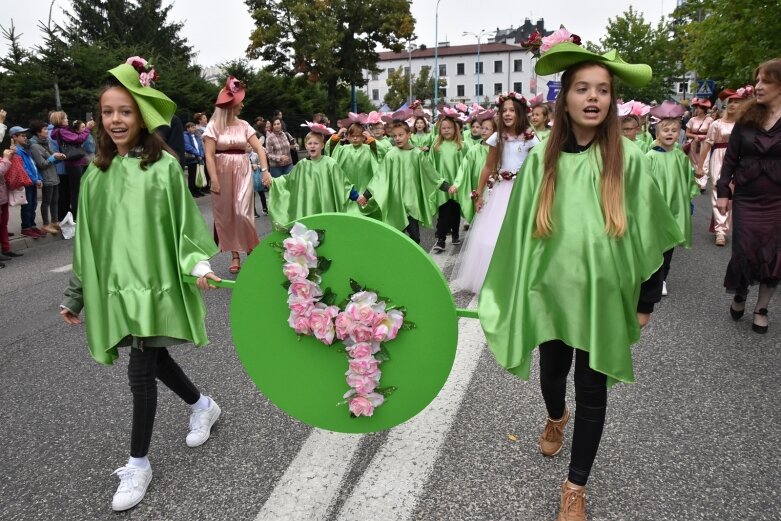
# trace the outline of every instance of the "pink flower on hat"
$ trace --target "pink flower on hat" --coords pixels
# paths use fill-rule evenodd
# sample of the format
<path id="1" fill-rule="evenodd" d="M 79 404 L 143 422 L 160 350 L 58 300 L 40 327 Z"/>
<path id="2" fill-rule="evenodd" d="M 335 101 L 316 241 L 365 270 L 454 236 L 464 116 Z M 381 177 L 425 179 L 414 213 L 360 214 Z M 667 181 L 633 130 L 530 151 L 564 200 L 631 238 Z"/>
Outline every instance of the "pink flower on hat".
<path id="1" fill-rule="evenodd" d="M 150 87 L 152 83 L 156 82 L 159 78 L 158 74 L 152 65 L 146 60 L 138 56 L 134 56 L 127 59 L 126 63 L 132 66 L 139 74 L 139 81 L 143 87 Z"/>
<path id="2" fill-rule="evenodd" d="M 580 45 L 581 41 L 580 37 L 571 33 L 562 26 L 561 28 L 550 35 L 541 39 L 540 53 L 544 53 L 551 49 L 554 46 L 561 43 L 568 42 Z"/>

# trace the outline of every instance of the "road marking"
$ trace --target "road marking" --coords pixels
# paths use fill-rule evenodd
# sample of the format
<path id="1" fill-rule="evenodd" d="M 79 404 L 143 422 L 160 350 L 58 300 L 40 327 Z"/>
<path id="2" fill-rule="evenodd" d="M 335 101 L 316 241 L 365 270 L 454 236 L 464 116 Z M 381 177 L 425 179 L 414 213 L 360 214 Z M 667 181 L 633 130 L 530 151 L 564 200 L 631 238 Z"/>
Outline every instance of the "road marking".
<path id="1" fill-rule="evenodd" d="M 313 429 L 295 458 L 289 466 L 256 517 L 256 521 L 276 520 L 295 521 L 308 521 L 325 520 L 331 506 L 337 498 L 344 477 L 351 467 L 352 458 L 360 445 L 364 435 L 351 435 Z M 431 254 L 436 264 L 443 270 L 454 263 L 456 257 L 452 249 L 442 254 Z M 365 510 L 364 518 L 372 518 L 373 506 Z M 456 402 L 451 415 L 455 416 L 458 404 Z"/>
<path id="2" fill-rule="evenodd" d="M 69 264 L 64 266 L 50 270 L 50 272 L 57 273 L 62 273 L 72 271 L 72 264 Z"/>
<path id="3" fill-rule="evenodd" d="M 430 476 L 442 446 L 452 425 L 477 365 L 485 340 L 478 321 L 474 319 L 461 319 L 459 323 L 458 350 L 451 373 L 441 392 L 427 408 L 409 421 L 389 431 L 388 437 L 363 474 L 358 484 L 344 505 L 338 517 L 340 521 L 364 520 L 368 518 L 403 520 L 411 518 L 419 497 Z M 469 304 L 470 309 L 476 306 L 477 296 Z"/>

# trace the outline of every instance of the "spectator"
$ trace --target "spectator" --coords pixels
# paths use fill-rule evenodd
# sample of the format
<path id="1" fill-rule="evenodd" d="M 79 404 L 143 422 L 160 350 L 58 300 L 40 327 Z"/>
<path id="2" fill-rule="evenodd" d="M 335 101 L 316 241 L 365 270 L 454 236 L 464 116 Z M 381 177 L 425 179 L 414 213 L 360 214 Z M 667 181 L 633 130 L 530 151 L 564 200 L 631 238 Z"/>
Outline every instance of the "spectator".
<path id="1" fill-rule="evenodd" d="M 3 156 L 0 160 L 0 249 L 3 253 L 0 257 L 0 269 L 6 266 L 1 262 L 24 255 L 19 253 L 14 253 L 11 249 L 8 230 L 9 210 L 9 205 L 7 189 L 5 181 L 5 173 L 11 165 L 11 159 L 14 154 L 10 149 L 3 150 Z M 3 122 L 6 112 L 0 109 L 0 142 L 5 137 L 6 127 Z"/>
<path id="2" fill-rule="evenodd" d="M 40 209 L 43 224 L 42 231 L 57 235 L 59 228 L 57 221 L 58 190 L 60 182 L 56 169 L 55 164 L 65 159 L 65 154 L 51 151 L 48 144 L 48 125 L 41 121 L 33 121 L 30 125 L 30 149 L 32 157 L 43 183 L 42 194 L 42 201 Z M 78 126 L 74 121 L 74 128 Z M 79 122 L 83 126 L 84 122 Z"/>
<path id="3" fill-rule="evenodd" d="M 22 235 L 37 239 L 47 234 L 35 226 L 35 213 L 37 206 L 37 189 L 42 187 L 42 182 L 35 164 L 32 158 L 27 133 L 29 129 L 15 126 L 10 129 L 9 134 L 11 138 L 11 149 L 19 156 L 25 171 L 33 184 L 25 187 L 25 196 L 27 200 L 27 204 L 21 205 L 20 209 L 21 215 Z"/>
<path id="4" fill-rule="evenodd" d="M 287 132 L 286 124 L 283 119 L 283 114 L 281 110 L 278 109 L 274 111 L 274 114 L 272 118 L 272 124 L 274 119 L 279 119 L 281 122 L 282 130 L 283 132 Z"/>
<path id="5" fill-rule="evenodd" d="M 261 144 L 261 145 L 265 147 L 267 122 L 264 118 L 259 116 L 255 121 L 254 128 L 256 132 L 256 135 Z"/>
<path id="6" fill-rule="evenodd" d="M 203 133 L 205 131 L 208 124 L 208 117 L 206 113 L 197 113 L 193 116 L 193 120 L 196 124 L 196 128 L 195 132 L 198 137 L 202 139 Z"/>
<path id="7" fill-rule="evenodd" d="M 75 132 L 68 127 L 68 115 L 62 111 L 54 111 L 49 118 L 54 127 L 50 134 L 51 138 L 58 146 L 58 151 L 65 153 L 67 157 L 64 162 L 67 181 L 60 184 L 60 196 L 58 204 L 58 220 L 62 220 L 69 210 L 75 219 L 77 218 L 78 199 L 81 177 L 87 164 L 86 152 L 82 149 L 83 154 L 79 155 L 77 147 L 83 147 L 94 125 L 94 121 L 88 122 L 80 133 Z M 68 147 L 72 148 L 73 152 L 69 154 Z M 67 196 L 63 196 L 63 192 L 67 192 Z"/>
<path id="8" fill-rule="evenodd" d="M 204 164 L 204 151 L 202 139 L 196 134 L 196 126 L 194 122 L 188 122 L 185 126 L 184 139 L 185 155 L 185 159 L 188 176 L 188 187 L 193 197 L 201 197 L 206 194 L 198 188 L 195 183 L 198 166 Z"/>
<path id="9" fill-rule="evenodd" d="M 86 153 L 87 163 L 88 164 L 95 158 L 95 154 L 96 150 L 95 141 L 93 136 L 90 132 L 86 141 L 84 142 L 83 147 Z M 79 120 L 75 120 L 71 125 L 74 132 L 79 133 L 83 131 L 86 126 L 86 122 Z M 93 120 L 90 117 L 89 121 Z"/>
<path id="10" fill-rule="evenodd" d="M 291 145 L 294 141 L 291 136 L 284 131 L 283 122 L 280 118 L 275 116 L 272 121 L 272 132 L 266 136 L 266 148 L 268 156 L 270 173 L 272 177 L 279 177 L 288 173 L 293 169 L 293 163 L 291 153 Z"/>
<path id="11" fill-rule="evenodd" d="M 184 128 L 181 120 L 178 116 L 174 115 L 169 124 L 159 127 L 156 132 L 166 143 L 170 148 L 176 152 L 176 157 L 183 169 L 185 168 L 185 149 L 183 133 L 184 133 Z"/>

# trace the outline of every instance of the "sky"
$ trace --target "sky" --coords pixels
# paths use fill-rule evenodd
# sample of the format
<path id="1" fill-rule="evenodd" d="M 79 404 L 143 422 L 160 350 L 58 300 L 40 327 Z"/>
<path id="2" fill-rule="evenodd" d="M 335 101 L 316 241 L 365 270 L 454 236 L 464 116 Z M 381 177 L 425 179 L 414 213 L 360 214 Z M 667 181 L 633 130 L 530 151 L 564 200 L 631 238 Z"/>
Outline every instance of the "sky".
<path id="1" fill-rule="evenodd" d="M 449 41 L 451 45 L 476 43 L 474 36 L 461 36 L 465 32 L 479 33 L 483 30 L 489 31 L 519 26 L 529 17 L 533 22 L 544 17 L 546 29 L 553 30 L 562 25 L 585 40 L 597 41 L 603 36 L 609 19 L 620 15 L 632 5 L 644 15 L 646 22 L 656 23 L 675 8 L 675 0 L 605 0 L 587 2 L 568 0 L 546 0 L 542 2 L 528 2 L 528 9 L 516 0 L 439 0 L 438 17 L 438 41 Z M 171 12 L 172 21 L 184 23 L 182 33 L 197 53 L 195 61 L 204 67 L 243 57 L 254 25 L 243 0 L 219 0 L 220 16 L 215 16 L 215 0 L 170 0 L 173 5 Z M 12 20 L 24 46 L 34 46 L 40 35 L 37 26 L 38 19 L 46 21 L 51 0 L 9 1 L 0 8 L 0 24 L 7 30 Z M 413 0 L 411 11 L 416 20 L 416 44 L 435 45 L 435 12 L 436 0 Z M 53 21 L 62 23 L 66 20 L 63 12 L 71 3 L 67 0 L 54 0 Z M 0 51 L 4 56 L 8 49 L 7 41 L 1 40 Z"/>

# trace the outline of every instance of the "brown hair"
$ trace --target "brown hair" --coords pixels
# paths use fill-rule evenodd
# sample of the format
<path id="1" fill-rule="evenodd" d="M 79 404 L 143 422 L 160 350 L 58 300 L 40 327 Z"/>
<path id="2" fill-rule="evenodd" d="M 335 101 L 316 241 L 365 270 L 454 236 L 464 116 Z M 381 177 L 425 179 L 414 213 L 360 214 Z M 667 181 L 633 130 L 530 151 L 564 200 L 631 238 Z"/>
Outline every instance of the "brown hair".
<path id="1" fill-rule="evenodd" d="M 541 185 L 534 237 L 549 237 L 553 228 L 551 218 L 559 157 L 571 134 L 571 123 L 567 110 L 566 99 L 576 73 L 583 68 L 594 66 L 602 67 L 609 73 L 611 80 L 611 97 L 607 115 L 596 131 L 595 143 L 598 147 L 601 155 L 601 207 L 605 222 L 605 231 L 609 236 L 622 237 L 627 227 L 624 206 L 623 138 L 620 133 L 616 105 L 615 83 L 611 72 L 604 66 L 595 62 L 583 62 L 566 70 L 561 79 L 562 86 L 557 99 L 557 108 L 555 112 L 553 128 L 547 140 L 544 156 L 544 173 Z"/>
<path id="2" fill-rule="evenodd" d="M 506 100 L 501 103 L 498 108 L 496 118 L 496 131 L 498 134 L 496 147 L 499 160 L 497 163 L 497 169 L 500 165 L 502 156 L 503 158 L 504 139 L 505 134 L 511 131 L 513 135 L 519 136 L 523 136 L 526 131 L 530 127 L 530 123 L 526 109 L 526 105 L 522 105 L 519 101 L 513 98 L 509 98 L 516 113 L 516 121 L 512 128 L 505 127 L 504 121 L 502 116 L 503 106 Z"/>
<path id="3" fill-rule="evenodd" d="M 397 128 L 402 128 L 404 129 L 406 133 L 410 133 L 410 128 L 409 124 L 405 121 L 400 119 L 394 119 L 390 124 L 390 131 L 391 131 Z"/>
<path id="4" fill-rule="evenodd" d="M 304 139 L 304 143 L 305 143 L 311 138 L 318 138 L 321 143 L 325 143 L 325 136 L 322 134 L 315 132 L 311 132 L 307 133 Z"/>
<path id="5" fill-rule="evenodd" d="M 636 123 L 638 127 L 642 126 L 641 122 L 640 117 L 634 114 L 630 114 L 625 116 L 624 116 L 620 119 L 621 123 L 622 124 L 628 120 L 632 120 Z"/>
<path id="6" fill-rule="evenodd" d="M 446 121 L 448 121 L 453 124 L 454 130 L 454 135 L 452 139 L 456 144 L 457 150 L 461 150 L 463 146 L 462 138 L 462 134 L 456 119 L 452 116 L 444 116 L 437 124 L 437 137 L 433 145 L 433 149 L 439 153 L 440 146 L 445 140 L 441 132 L 441 124 Z"/>
<path id="7" fill-rule="evenodd" d="M 429 130 L 429 124 L 425 117 L 421 116 L 417 116 L 414 121 L 413 126 L 415 130 L 415 132 L 417 132 L 416 125 L 418 121 L 418 120 L 422 120 L 424 123 L 424 128 L 423 132 L 428 134 Z"/>
<path id="8" fill-rule="evenodd" d="M 769 109 L 767 105 L 757 103 L 756 99 L 752 99 L 744 104 L 737 116 L 736 121 L 742 125 L 760 128 L 764 127 L 769 114 Z M 781 84 L 781 59 L 775 58 L 764 62 L 757 67 L 754 72 L 754 78 L 758 79 L 759 74 L 762 73 L 766 82 Z"/>
<path id="9" fill-rule="evenodd" d="M 545 103 L 539 103 L 531 107 L 532 111 L 535 109 L 539 108 L 543 111 L 543 115 L 545 119 L 544 124 L 546 128 L 550 121 L 550 110 L 549 106 Z"/>
<path id="10" fill-rule="evenodd" d="M 349 135 L 358 134 L 363 135 L 365 129 L 361 124 L 357 122 L 353 122 L 348 128 L 347 134 Z M 370 143 L 363 143 L 368 145 L 371 151 L 375 157 L 378 157 L 377 147 L 376 143 L 373 139 Z"/>
<path id="11" fill-rule="evenodd" d="M 161 159 L 163 150 L 168 152 L 176 158 L 177 154 L 154 132 L 149 132 L 148 128 L 142 126 L 136 146 L 140 144 L 143 148 L 140 165 L 142 170 L 146 170 L 147 166 Z M 94 162 L 99 169 L 105 172 L 110 166 L 117 153 L 117 147 L 103 125 L 102 117 L 97 117 L 96 122 L 96 156 Z M 111 76 L 99 91 L 97 113 L 101 115 L 100 103 L 103 93 L 112 88 L 125 88 L 119 81 Z M 134 99 L 135 110 L 141 120 L 141 113 Z"/>

